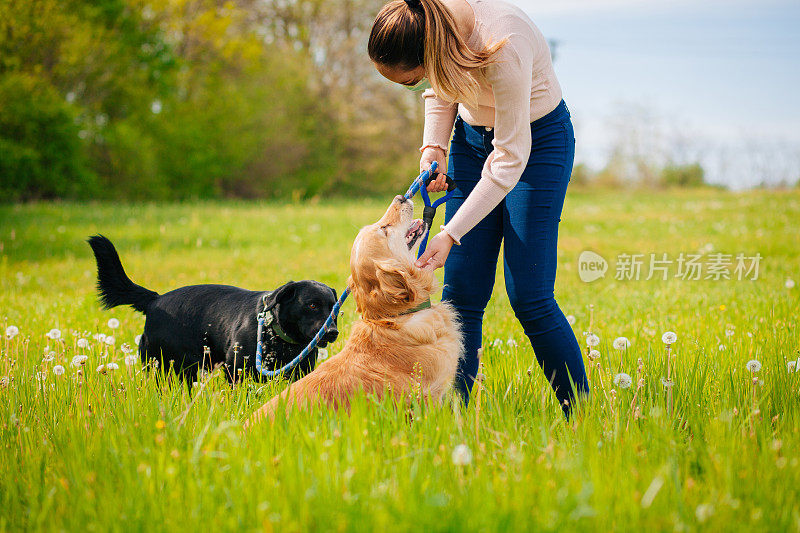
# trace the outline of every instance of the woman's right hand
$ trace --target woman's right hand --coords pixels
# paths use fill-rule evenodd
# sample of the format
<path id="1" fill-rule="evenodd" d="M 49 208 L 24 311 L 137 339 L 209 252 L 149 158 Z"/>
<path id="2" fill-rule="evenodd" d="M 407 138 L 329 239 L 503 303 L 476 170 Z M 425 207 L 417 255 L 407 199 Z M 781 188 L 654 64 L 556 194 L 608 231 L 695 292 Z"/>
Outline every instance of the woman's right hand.
<path id="1" fill-rule="evenodd" d="M 430 169 L 431 164 L 435 161 L 438 165 L 437 170 L 437 179 L 430 182 L 427 187 L 427 191 L 432 192 L 439 192 L 447 190 L 446 175 L 446 159 L 444 150 L 438 147 L 429 146 L 423 150 L 420 162 L 420 173 Z"/>

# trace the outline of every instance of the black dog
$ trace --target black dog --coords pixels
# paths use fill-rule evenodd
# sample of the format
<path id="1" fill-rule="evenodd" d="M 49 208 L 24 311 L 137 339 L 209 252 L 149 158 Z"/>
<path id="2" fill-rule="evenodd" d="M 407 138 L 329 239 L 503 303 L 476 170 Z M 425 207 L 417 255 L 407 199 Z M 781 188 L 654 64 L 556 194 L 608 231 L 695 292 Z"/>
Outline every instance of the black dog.
<path id="1" fill-rule="evenodd" d="M 133 283 L 125 273 L 118 254 L 111 241 L 99 234 L 87 240 L 96 258 L 98 273 L 97 285 L 101 302 L 106 310 L 121 305 L 129 305 L 147 316 L 138 352 L 144 363 L 156 359 L 165 370 L 171 367 L 183 375 L 190 386 L 197 378 L 198 370 L 223 363 L 230 381 L 241 381 L 240 368 L 258 378 L 255 361 L 258 313 L 267 312 L 263 334 L 264 346 L 262 367 L 271 370 L 282 366 L 296 357 L 323 325 L 337 299 L 336 291 L 321 283 L 309 280 L 297 282 L 291 281 L 272 291 L 251 291 L 226 285 L 199 285 L 182 287 L 162 295 Z M 318 355 L 315 348 L 290 376 L 295 379 L 313 370 Z M 323 348 L 339 336 L 335 321 L 318 345 Z"/>

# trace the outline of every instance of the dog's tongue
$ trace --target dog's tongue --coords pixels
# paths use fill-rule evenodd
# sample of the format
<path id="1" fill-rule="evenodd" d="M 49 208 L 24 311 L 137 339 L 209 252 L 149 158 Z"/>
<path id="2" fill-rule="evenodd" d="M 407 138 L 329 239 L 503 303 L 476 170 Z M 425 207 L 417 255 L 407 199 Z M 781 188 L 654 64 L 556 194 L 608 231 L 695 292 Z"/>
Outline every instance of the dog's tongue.
<path id="1" fill-rule="evenodd" d="M 413 235 L 419 230 L 423 223 L 424 222 L 420 219 L 417 219 L 413 220 L 406 234 L 407 238 L 412 236 Z"/>

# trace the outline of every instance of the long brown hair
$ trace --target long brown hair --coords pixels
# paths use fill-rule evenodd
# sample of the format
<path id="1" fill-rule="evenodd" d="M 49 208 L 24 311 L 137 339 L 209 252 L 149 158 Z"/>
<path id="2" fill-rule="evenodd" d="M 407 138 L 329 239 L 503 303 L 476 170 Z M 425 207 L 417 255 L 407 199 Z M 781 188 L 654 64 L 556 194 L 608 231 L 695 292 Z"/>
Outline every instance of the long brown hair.
<path id="1" fill-rule="evenodd" d="M 372 27 L 368 43 L 368 55 L 375 63 L 412 70 L 422 65 L 437 95 L 450 102 L 462 101 L 475 105 L 481 89 L 480 84 L 486 80 L 482 69 L 495 61 L 494 54 L 506 43 L 505 39 L 497 43 L 488 45 L 479 51 L 471 50 L 457 30 L 455 20 L 450 10 L 439 0 L 392 0 L 380 10 Z"/>

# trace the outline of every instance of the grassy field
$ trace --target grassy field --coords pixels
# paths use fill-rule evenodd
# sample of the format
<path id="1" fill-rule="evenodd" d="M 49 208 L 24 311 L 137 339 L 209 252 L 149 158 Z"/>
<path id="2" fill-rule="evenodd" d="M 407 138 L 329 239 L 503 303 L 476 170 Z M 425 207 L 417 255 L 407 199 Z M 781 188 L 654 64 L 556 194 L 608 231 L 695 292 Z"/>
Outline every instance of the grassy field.
<path id="1" fill-rule="evenodd" d="M 350 416 L 328 413 L 302 414 L 244 435 L 241 422 L 286 383 L 227 385 L 218 374 L 207 377 L 190 398 L 182 387 L 159 386 L 150 373 L 124 363 L 145 320 L 130 309 L 100 310 L 94 291 L 94 264 L 85 238 L 99 231 L 115 241 L 130 277 L 159 293 L 184 284 L 217 282 L 268 290 L 290 279 L 314 278 L 340 289 L 345 285 L 350 244 L 359 227 L 377 219 L 387 203 L 334 201 L 309 204 L 188 203 L 163 205 L 45 204 L 0 207 L 0 333 L 16 326 L 19 334 L 0 338 L 0 530 L 359 530 L 363 531 L 544 530 L 800 530 L 800 373 L 790 372 L 790 361 L 798 360 L 800 304 L 800 261 L 800 192 L 572 192 L 568 196 L 560 232 L 560 257 L 556 296 L 583 347 L 588 329 L 598 336 L 600 357 L 591 362 L 592 393 L 570 422 L 564 420 L 507 300 L 500 271 L 484 327 L 485 387 L 478 400 L 463 410 L 450 398 L 442 408 L 414 406 L 413 422 L 393 403 L 358 397 Z M 678 255 L 700 253 L 705 264 L 719 253 L 761 257 L 757 279 L 738 279 L 732 265 L 729 279 L 676 279 Z M 615 265 L 619 254 L 645 254 L 641 277 L 646 277 L 650 252 L 672 260 L 668 279 L 615 280 Z M 578 276 L 578 255 L 592 249 L 611 263 L 605 277 L 587 284 Z M 340 348 L 355 318 L 353 302 L 346 303 L 334 352 Z M 669 361 L 661 334 L 676 332 Z M 631 340 L 628 350 L 616 350 L 611 342 L 621 335 Z M 633 377 L 629 389 L 613 383 L 621 371 Z M 76 355 L 89 356 L 79 374 L 71 362 Z M 747 370 L 750 359 L 761 362 L 759 371 Z M 98 333 L 114 337 L 112 344 L 95 339 Z M 62 333 L 58 340 L 46 336 L 54 328 Z"/>

